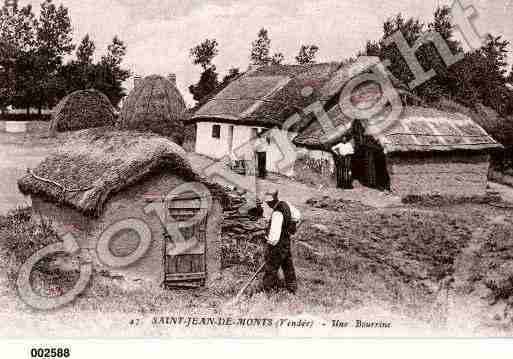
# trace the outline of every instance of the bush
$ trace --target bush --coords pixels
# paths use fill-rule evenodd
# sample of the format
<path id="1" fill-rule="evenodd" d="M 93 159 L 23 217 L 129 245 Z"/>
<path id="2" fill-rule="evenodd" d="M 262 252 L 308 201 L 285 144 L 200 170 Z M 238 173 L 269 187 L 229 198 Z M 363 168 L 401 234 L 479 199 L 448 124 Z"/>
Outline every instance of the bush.
<path id="1" fill-rule="evenodd" d="M 31 220 L 31 207 L 17 209 L 4 216 L 0 216 L 0 245 L 2 250 L 10 260 L 10 266 L 9 270 L 13 272 L 17 271 L 20 266 L 37 251 L 49 245 L 58 241 L 58 237 L 49 223 L 45 222 L 37 223 Z M 39 265 L 40 269 L 48 262 L 42 261 Z"/>
<path id="2" fill-rule="evenodd" d="M 330 163 L 325 159 L 318 160 L 307 157 L 296 159 L 294 166 L 294 179 L 299 182 L 312 186 L 316 186 L 321 185 L 328 188 L 336 187 L 336 174 L 332 169 Z"/>

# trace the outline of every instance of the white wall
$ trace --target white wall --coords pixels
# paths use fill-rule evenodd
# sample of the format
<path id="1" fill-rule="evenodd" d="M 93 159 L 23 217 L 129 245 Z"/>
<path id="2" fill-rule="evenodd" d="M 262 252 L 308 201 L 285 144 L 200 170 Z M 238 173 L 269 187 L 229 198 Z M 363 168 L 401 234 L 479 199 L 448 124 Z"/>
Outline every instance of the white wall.
<path id="1" fill-rule="evenodd" d="M 248 160 L 255 160 L 254 156 L 256 141 L 251 140 L 254 133 L 253 129 L 264 130 L 262 127 L 251 126 L 233 125 L 224 123 L 200 122 L 197 125 L 195 152 L 201 154 L 217 159 L 219 159 L 229 154 L 230 150 L 229 145 L 229 136 L 230 126 L 233 126 L 233 146 L 232 151 L 238 158 Z M 258 142 L 262 144 L 258 149 L 267 152 L 267 163 L 266 167 L 269 172 L 281 173 L 290 176 L 293 174 L 293 167 L 286 171 L 278 171 L 278 164 L 283 158 L 282 152 L 273 140 L 269 145 L 265 139 L 262 139 Z M 221 125 L 221 134 L 219 139 L 213 138 L 212 133 L 213 125 Z"/>
<path id="2" fill-rule="evenodd" d="M 196 141 L 195 148 L 195 152 L 201 154 L 217 159 L 219 159 L 228 154 L 228 127 L 226 124 L 210 123 L 202 122 L 197 124 Z M 212 127 L 216 124 L 221 125 L 221 131 L 219 139 L 212 137 Z"/>

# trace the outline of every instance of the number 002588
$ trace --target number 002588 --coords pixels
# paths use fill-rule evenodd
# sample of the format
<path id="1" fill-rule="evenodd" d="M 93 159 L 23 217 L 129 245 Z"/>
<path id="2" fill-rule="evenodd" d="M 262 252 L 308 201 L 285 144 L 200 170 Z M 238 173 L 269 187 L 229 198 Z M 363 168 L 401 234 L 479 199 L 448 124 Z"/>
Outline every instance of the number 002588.
<path id="1" fill-rule="evenodd" d="M 31 357 L 34 358 L 68 358 L 70 355 L 70 349 L 68 348 L 32 348 L 30 352 Z"/>

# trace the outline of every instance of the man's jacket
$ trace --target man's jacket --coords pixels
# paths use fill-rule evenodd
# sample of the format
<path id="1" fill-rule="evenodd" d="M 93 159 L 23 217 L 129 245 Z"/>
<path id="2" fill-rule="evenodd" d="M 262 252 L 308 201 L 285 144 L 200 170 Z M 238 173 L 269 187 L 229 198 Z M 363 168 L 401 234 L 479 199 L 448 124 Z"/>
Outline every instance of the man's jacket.
<path id="1" fill-rule="evenodd" d="M 274 208 L 272 213 L 271 220 L 268 231 L 267 242 L 282 253 L 288 253 L 290 250 L 290 235 L 295 233 L 295 229 L 300 220 L 300 213 L 298 209 L 284 201 L 280 201 Z"/>

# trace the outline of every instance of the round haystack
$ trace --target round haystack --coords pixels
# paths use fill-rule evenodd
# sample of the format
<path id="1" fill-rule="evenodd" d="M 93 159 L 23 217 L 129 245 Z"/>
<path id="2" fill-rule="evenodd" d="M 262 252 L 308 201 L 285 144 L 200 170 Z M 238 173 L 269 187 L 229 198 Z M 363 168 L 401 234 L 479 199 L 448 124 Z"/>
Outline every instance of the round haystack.
<path id="1" fill-rule="evenodd" d="M 93 89 L 76 91 L 63 98 L 55 107 L 52 114 L 52 120 L 50 124 L 50 133 L 73 131 L 96 127 L 111 126 L 115 125 L 115 111 L 108 97 L 99 91 Z"/>
<path id="2" fill-rule="evenodd" d="M 181 145 L 184 139 L 184 126 L 183 121 L 186 114 L 186 105 L 184 100 L 178 89 L 166 78 L 158 75 L 152 75 L 145 78 L 133 89 L 125 100 L 117 126 L 120 129 L 150 131 L 172 139 L 175 142 Z"/>

